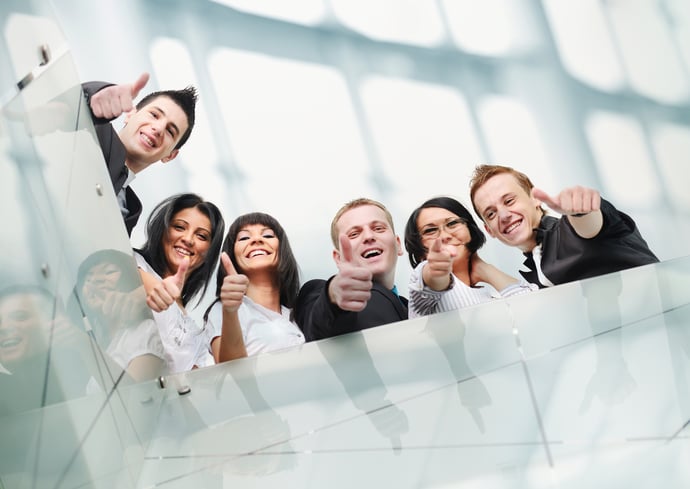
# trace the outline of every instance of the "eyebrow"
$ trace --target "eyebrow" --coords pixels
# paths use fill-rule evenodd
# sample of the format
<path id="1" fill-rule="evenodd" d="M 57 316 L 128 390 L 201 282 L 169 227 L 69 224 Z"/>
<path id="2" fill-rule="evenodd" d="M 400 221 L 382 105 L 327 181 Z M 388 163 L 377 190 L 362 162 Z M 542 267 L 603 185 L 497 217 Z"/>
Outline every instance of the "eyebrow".
<path id="1" fill-rule="evenodd" d="M 173 122 L 168 122 L 168 124 L 167 125 L 172 127 L 177 135 L 181 133 L 178 126 Z M 152 105 L 153 108 L 160 112 L 163 116 L 167 116 L 166 112 L 160 107 L 155 105 Z"/>

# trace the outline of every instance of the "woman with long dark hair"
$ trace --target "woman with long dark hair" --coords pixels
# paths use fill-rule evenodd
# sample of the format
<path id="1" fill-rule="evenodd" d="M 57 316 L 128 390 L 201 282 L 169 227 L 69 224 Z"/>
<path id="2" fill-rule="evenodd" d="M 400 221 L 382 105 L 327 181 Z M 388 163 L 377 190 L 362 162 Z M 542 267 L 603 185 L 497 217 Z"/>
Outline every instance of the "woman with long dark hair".
<path id="1" fill-rule="evenodd" d="M 275 218 L 265 213 L 253 212 L 238 217 L 230 226 L 223 245 L 223 252 L 217 274 L 216 300 L 209 307 L 204 315 L 205 325 L 211 337 L 211 350 L 217 363 L 244 356 L 290 347 L 304 343 L 304 336 L 294 320 L 292 311 L 299 289 L 299 269 L 284 229 Z"/>
<path id="2" fill-rule="evenodd" d="M 210 281 L 220 253 L 225 225 L 220 211 L 215 205 L 192 193 L 172 195 L 157 205 L 147 221 L 147 240 L 141 248 L 135 250 L 135 256 L 147 295 L 147 303 L 153 311 L 163 344 L 169 371 L 178 372 L 214 363 L 208 352 L 208 339 L 205 331 L 196 325 L 185 309 L 193 299 L 203 297 Z"/>

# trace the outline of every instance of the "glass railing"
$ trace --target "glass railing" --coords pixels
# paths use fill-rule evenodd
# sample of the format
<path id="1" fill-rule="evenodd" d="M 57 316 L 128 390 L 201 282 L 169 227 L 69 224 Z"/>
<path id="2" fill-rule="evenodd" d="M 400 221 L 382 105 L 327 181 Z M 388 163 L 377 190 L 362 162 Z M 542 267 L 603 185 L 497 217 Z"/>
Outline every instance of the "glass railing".
<path id="1" fill-rule="evenodd" d="M 3 38 L 0 57 L 2 67 L 0 101 L 0 200 L 4 231 L 0 239 L 0 428 L 0 488 L 91 487 L 92 481 L 136 482 L 162 397 L 139 379 L 155 383 L 160 374 L 159 364 L 136 353 L 135 344 L 161 341 L 141 287 L 130 245 L 70 52 L 57 24 L 44 11 L 39 16 L 30 10 L 48 5 L 40 2 L 18 7 L 12 2 L 0 4 Z M 99 446 L 104 438 L 109 440 L 106 446 Z"/>
<path id="2" fill-rule="evenodd" d="M 474 487 L 686 487 L 690 479 L 688 466 L 690 406 L 690 257 L 566 285 L 466 309 L 398 323 L 172 377 L 142 473 L 141 486 L 189 487 L 195 484 L 205 487 Z"/>
<path id="3" fill-rule="evenodd" d="M 127 237 L 70 54 L 59 29 L 46 13 L 21 12 L 1 4 L 4 41 L 1 49 L 0 194 L 5 231 L 0 238 L 0 434 L 0 489 L 21 488 L 429 487 L 575 488 L 590 487 L 690 487 L 690 256 L 461 310 L 393 324 L 181 374 L 164 376 L 133 352 L 132 345 L 157 340 Z"/>

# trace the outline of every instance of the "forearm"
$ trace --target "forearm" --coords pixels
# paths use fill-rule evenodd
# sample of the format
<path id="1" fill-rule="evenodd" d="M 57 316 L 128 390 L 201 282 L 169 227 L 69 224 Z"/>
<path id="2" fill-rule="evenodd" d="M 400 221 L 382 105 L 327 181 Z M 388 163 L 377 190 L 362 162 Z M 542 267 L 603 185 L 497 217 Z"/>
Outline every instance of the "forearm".
<path id="1" fill-rule="evenodd" d="M 222 331 L 219 339 L 213 340 L 219 347 L 212 349 L 214 360 L 218 363 L 224 362 L 248 356 L 245 345 L 237 311 L 230 312 L 223 309 L 222 316 Z"/>

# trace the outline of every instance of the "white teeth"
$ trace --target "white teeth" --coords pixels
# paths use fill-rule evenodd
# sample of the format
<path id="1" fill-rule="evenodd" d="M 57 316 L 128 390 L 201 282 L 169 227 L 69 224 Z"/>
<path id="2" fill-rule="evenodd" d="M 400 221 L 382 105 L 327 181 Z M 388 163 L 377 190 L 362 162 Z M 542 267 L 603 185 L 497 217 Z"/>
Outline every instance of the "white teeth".
<path id="1" fill-rule="evenodd" d="M 252 258 L 256 256 L 267 255 L 269 254 L 264 250 L 254 250 L 249 254 L 249 258 Z"/>
<path id="2" fill-rule="evenodd" d="M 189 251 L 182 248 L 175 248 L 175 250 L 179 253 L 187 256 L 191 256 L 192 253 Z"/>
<path id="3" fill-rule="evenodd" d="M 13 347 L 17 345 L 21 342 L 21 340 L 17 338 L 10 338 L 0 342 L 0 347 L 4 348 L 8 348 Z"/>
<path id="4" fill-rule="evenodd" d="M 147 143 L 148 144 L 153 147 L 154 145 L 154 141 L 146 135 L 144 134 L 142 134 L 142 136 Z"/>
<path id="5" fill-rule="evenodd" d="M 508 234 L 511 232 L 520 225 L 521 221 L 519 221 L 511 225 L 504 230 L 504 234 Z"/>
<path id="6" fill-rule="evenodd" d="M 364 258 L 368 258 L 382 254 L 382 251 L 380 250 L 368 250 L 362 255 Z"/>

